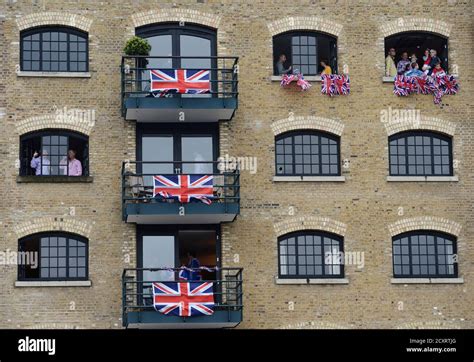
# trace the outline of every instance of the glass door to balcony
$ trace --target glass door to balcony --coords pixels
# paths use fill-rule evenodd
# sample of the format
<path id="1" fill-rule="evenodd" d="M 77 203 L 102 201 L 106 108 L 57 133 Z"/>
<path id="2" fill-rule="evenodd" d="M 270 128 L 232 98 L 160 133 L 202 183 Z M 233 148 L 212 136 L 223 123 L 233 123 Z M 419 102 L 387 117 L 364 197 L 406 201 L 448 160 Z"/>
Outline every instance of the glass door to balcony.
<path id="1" fill-rule="evenodd" d="M 143 227 L 138 230 L 138 253 L 137 257 L 138 267 L 144 269 L 139 275 L 139 289 L 143 292 L 142 305 L 152 305 L 152 295 L 151 282 L 179 281 L 179 273 L 177 268 L 183 267 L 193 267 L 200 266 L 209 268 L 209 270 L 197 270 L 191 274 L 187 274 L 190 280 L 216 280 L 218 273 L 215 269 L 219 264 L 220 247 L 218 235 L 218 227 L 208 227 L 190 226 L 178 228 L 163 228 Z"/>
<path id="2" fill-rule="evenodd" d="M 196 69 L 203 70 L 212 68 L 216 68 L 217 60 L 210 58 L 217 55 L 216 46 L 216 34 L 214 30 L 207 28 L 194 25 L 166 24 L 155 25 L 138 28 L 136 31 L 136 35 L 147 39 L 151 46 L 150 56 L 166 57 L 170 56 L 170 58 L 149 58 L 146 67 L 148 69 Z M 177 94 L 173 96 L 190 97 L 208 97 L 212 95 L 208 94 Z M 142 72 L 142 78 L 148 82 L 149 78 L 148 70 Z M 210 80 L 215 79 L 215 71 L 211 71 Z M 180 58 L 182 57 L 191 57 L 189 58 Z"/>
<path id="3" fill-rule="evenodd" d="M 212 163 L 216 160 L 217 154 L 217 130 L 215 125 L 210 125 L 202 128 L 211 130 L 204 132 L 196 127 L 168 127 L 162 126 L 158 127 L 148 126 L 140 127 L 138 130 L 139 144 L 138 149 L 138 159 L 143 161 L 139 170 L 144 174 L 149 174 L 144 176 L 144 181 L 146 185 L 152 185 L 152 176 L 160 174 L 164 175 L 168 174 L 213 174 L 216 170 L 216 166 Z"/>

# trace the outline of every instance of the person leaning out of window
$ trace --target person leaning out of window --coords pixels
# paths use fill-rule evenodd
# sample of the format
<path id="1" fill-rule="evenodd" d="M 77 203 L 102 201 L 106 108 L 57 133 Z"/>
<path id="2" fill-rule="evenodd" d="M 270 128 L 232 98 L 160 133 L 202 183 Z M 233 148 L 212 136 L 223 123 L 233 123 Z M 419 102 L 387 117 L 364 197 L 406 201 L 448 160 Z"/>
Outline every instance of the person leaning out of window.
<path id="1" fill-rule="evenodd" d="M 292 66 L 289 66 L 286 70 L 285 67 L 285 63 L 287 59 L 285 54 L 281 54 L 276 64 L 278 75 L 291 74 L 292 68 Z"/>
<path id="2" fill-rule="evenodd" d="M 69 150 L 67 156 L 62 159 L 60 163 L 60 167 L 64 175 L 71 176 L 81 176 L 82 174 L 82 166 L 81 162 L 77 159 L 76 158 L 76 154 L 75 150 L 70 149 L 72 150 Z"/>
<path id="3" fill-rule="evenodd" d="M 47 150 L 43 150 L 42 154 L 37 152 L 37 151 L 34 152 L 30 165 L 31 168 L 35 169 L 35 175 L 50 175 L 50 165 L 51 167 L 50 161 L 48 158 L 48 154 Z"/>

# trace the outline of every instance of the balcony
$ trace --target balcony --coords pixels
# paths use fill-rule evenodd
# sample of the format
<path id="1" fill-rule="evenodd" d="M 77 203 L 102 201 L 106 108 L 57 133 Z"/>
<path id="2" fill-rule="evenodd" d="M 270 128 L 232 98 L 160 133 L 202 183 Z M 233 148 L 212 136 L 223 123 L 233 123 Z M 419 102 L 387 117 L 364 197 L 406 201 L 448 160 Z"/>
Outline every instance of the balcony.
<path id="1" fill-rule="evenodd" d="M 192 161 L 188 162 L 160 162 L 134 161 L 132 162 L 124 162 L 122 168 L 122 192 L 123 218 L 125 222 L 140 224 L 218 224 L 224 222 L 232 222 L 240 211 L 240 174 L 238 169 L 222 172 L 216 172 L 219 162 Z M 181 202 L 177 199 L 163 197 L 159 195 L 154 195 L 154 176 L 160 175 L 164 177 L 197 175 L 198 174 L 212 176 L 212 195 L 208 199 L 212 202 L 208 204 L 198 200 L 192 199 L 188 202 Z M 180 191 L 187 193 L 193 193 L 181 184 Z M 197 173 L 196 169 L 201 171 Z"/>
<path id="2" fill-rule="evenodd" d="M 214 313 L 210 315 L 183 317 L 162 314 L 153 308 L 153 296 L 151 286 L 153 282 L 167 282 L 178 281 L 177 275 L 180 269 L 176 268 L 169 269 L 161 268 L 138 268 L 134 269 L 125 269 L 122 276 L 122 320 L 124 328 L 157 329 L 213 328 L 228 328 L 237 326 L 242 320 L 243 303 L 242 298 L 242 268 L 221 268 L 216 271 L 216 280 L 205 280 L 214 283 Z M 162 280 L 150 280 L 144 281 L 143 275 L 160 272 L 161 270 L 176 276 Z"/>
<path id="3" fill-rule="evenodd" d="M 238 57 L 217 57 L 153 56 L 123 56 L 121 66 L 122 114 L 126 120 L 135 120 L 139 122 L 217 122 L 221 120 L 231 120 L 237 108 L 238 84 Z M 189 89 L 193 87 L 192 73 L 198 70 L 208 71 L 206 90 L 201 89 L 202 94 L 182 94 L 185 88 Z M 172 70 L 171 64 L 182 64 L 184 61 L 188 64 L 196 63 L 212 65 L 207 67 L 173 69 L 177 72 L 172 76 L 154 77 L 154 82 L 151 81 L 151 71 L 159 71 L 161 75 Z M 180 91 L 163 91 L 164 87 L 172 88 L 174 84 Z M 162 84 L 167 80 L 167 85 Z"/>

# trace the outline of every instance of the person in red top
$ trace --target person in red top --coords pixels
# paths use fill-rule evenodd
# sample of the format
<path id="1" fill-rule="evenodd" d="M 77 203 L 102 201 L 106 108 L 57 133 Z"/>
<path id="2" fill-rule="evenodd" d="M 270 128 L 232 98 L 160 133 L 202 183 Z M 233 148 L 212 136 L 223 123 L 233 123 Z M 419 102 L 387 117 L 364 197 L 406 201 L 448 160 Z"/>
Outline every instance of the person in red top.
<path id="1" fill-rule="evenodd" d="M 432 72 L 432 76 L 439 75 L 443 75 L 445 72 L 443 68 L 441 67 L 441 63 L 439 62 L 437 62 Z"/>
<path id="2" fill-rule="evenodd" d="M 426 73 L 424 74 L 428 74 L 430 68 L 429 64 L 430 66 L 431 59 L 430 50 L 431 49 L 427 48 L 424 53 L 423 59 L 424 63 L 423 62 L 422 70 Z"/>

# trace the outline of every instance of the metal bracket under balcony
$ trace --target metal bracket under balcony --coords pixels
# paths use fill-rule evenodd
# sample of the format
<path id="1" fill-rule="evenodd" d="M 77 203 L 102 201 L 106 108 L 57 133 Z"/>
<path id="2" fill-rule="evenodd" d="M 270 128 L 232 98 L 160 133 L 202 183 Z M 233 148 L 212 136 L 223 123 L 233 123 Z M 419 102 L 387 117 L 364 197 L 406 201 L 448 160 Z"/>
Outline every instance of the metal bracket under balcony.
<path id="1" fill-rule="evenodd" d="M 208 281 L 213 283 L 214 311 L 213 315 L 185 317 L 166 315 L 155 310 L 153 306 L 153 296 L 151 286 L 153 282 L 178 282 L 179 268 L 138 268 L 134 269 L 125 269 L 122 276 L 122 312 L 123 326 L 127 328 L 152 329 L 192 329 L 215 328 L 231 328 L 237 326 L 242 320 L 243 315 L 242 268 L 219 268 L 216 273 L 216 279 Z M 164 280 L 150 280 L 145 276 L 156 275 L 164 272 L 169 273 L 173 276 Z"/>
<path id="2" fill-rule="evenodd" d="M 176 173 L 163 172 L 166 166 L 170 166 L 170 162 L 162 162 L 135 161 L 123 163 L 122 174 L 122 190 L 123 218 L 126 222 L 140 224 L 218 224 L 224 222 L 232 222 L 240 212 L 240 175 L 237 169 L 227 172 L 216 172 L 217 162 L 174 162 L 173 166 L 178 165 Z M 189 176 L 191 181 L 199 174 L 192 169 L 199 170 L 200 176 L 212 176 L 212 192 L 209 190 L 208 204 L 192 197 L 187 203 L 178 200 L 173 190 L 169 191 L 169 197 L 164 197 L 155 191 L 155 175 L 164 178 L 173 179 L 180 193 L 189 194 L 195 192 L 186 186 L 187 180 L 181 180 Z M 188 173 L 180 173 L 181 169 Z"/>
<path id="3" fill-rule="evenodd" d="M 122 113 L 125 119 L 140 122 L 213 122 L 232 119 L 238 104 L 238 78 L 237 57 L 203 57 L 123 56 L 121 70 L 122 76 Z M 210 66 L 197 69 L 176 69 L 170 68 L 170 64 L 185 61 L 189 62 L 196 61 L 210 64 Z"/>

